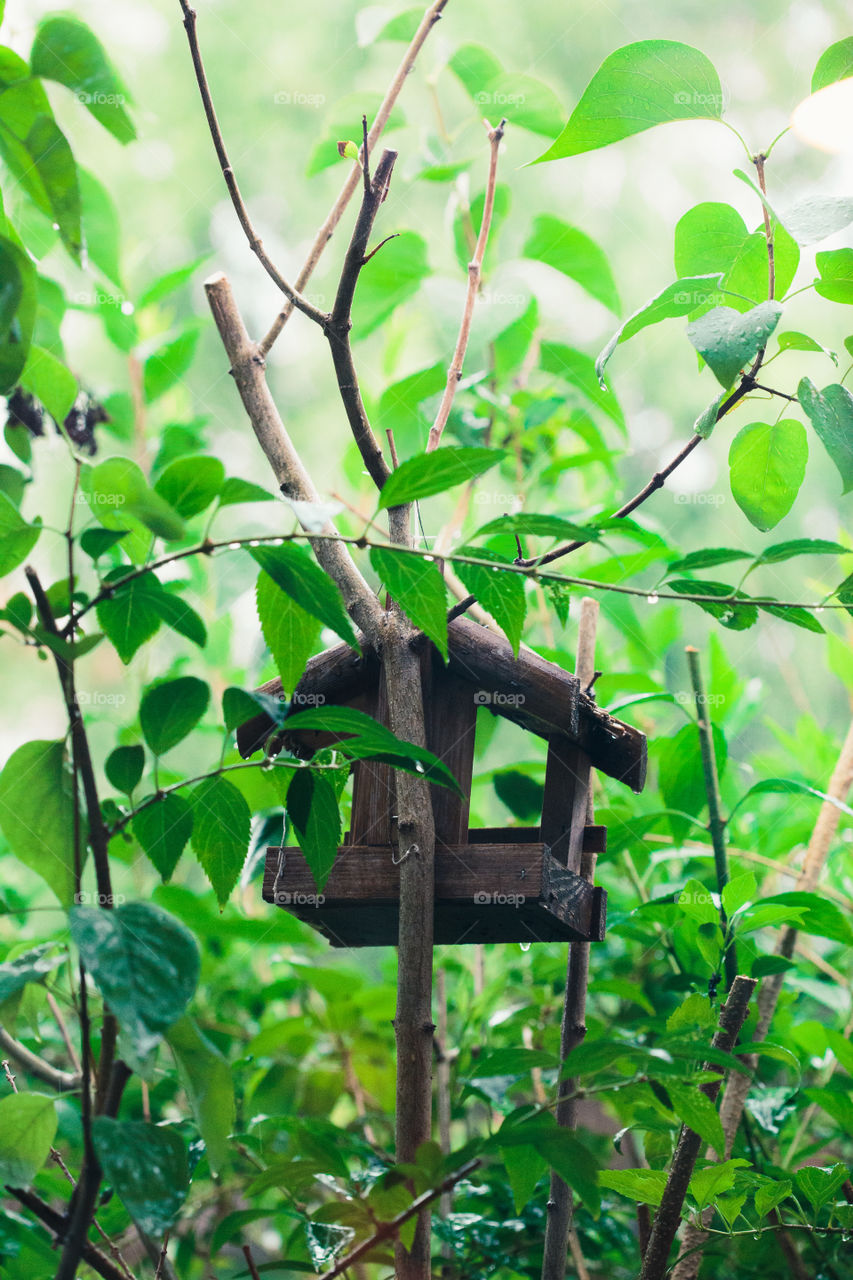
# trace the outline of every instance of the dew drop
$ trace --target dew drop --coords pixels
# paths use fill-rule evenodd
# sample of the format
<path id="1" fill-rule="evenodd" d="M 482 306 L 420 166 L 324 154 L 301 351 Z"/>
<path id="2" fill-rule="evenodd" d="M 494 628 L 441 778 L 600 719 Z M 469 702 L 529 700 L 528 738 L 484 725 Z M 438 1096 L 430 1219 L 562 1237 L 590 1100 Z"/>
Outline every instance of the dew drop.
<path id="1" fill-rule="evenodd" d="M 232 542 L 227 544 L 227 548 L 235 550 L 241 549 L 242 545 L 240 542 Z"/>
<path id="2" fill-rule="evenodd" d="M 252 548 L 258 547 L 262 544 L 260 540 L 254 539 L 248 543 L 249 547 Z"/>
<path id="3" fill-rule="evenodd" d="M 531 947 L 531 943 L 529 941 L 525 942 L 521 942 L 519 945 L 521 950 L 525 952 L 529 951 Z"/>
<path id="4" fill-rule="evenodd" d="M 823 613 L 824 611 L 824 606 L 820 605 L 815 608 L 814 612 L 817 614 Z"/>
<path id="5" fill-rule="evenodd" d="M 647 603 L 650 605 L 656 605 L 659 601 L 659 597 L 657 592 L 651 592 L 647 597 Z"/>
<path id="6" fill-rule="evenodd" d="M 121 304 L 120 310 L 123 315 L 128 316 L 133 314 L 135 310 L 133 303 L 128 300 L 124 300 Z"/>

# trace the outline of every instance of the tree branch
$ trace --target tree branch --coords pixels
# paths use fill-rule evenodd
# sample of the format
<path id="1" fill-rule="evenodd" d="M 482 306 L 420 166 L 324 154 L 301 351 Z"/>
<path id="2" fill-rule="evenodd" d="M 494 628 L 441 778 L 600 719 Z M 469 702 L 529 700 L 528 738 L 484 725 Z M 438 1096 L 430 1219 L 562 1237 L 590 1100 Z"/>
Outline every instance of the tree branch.
<path id="1" fill-rule="evenodd" d="M 300 292 L 285 280 L 267 255 L 250 219 L 228 156 L 214 107 L 197 36 L 197 13 L 186 0 L 180 0 L 184 23 L 196 77 L 210 133 L 222 173 L 233 205 L 250 247 L 267 273 L 291 304 L 317 323 L 322 325 L 326 318 L 323 312 L 305 299 Z"/>
<path id="2" fill-rule="evenodd" d="M 62 1239 L 67 1227 L 66 1218 L 28 1189 L 7 1186 L 3 1189 L 53 1232 L 58 1241 Z M 81 1251 L 81 1258 L 105 1280 L 127 1280 L 126 1272 L 116 1265 L 97 1247 L 86 1240 Z"/>
<path id="3" fill-rule="evenodd" d="M 502 119 L 494 130 L 485 120 L 490 146 L 490 160 L 480 230 L 471 260 L 468 265 L 468 283 L 464 308 L 455 350 L 448 372 L 446 386 L 427 442 L 426 453 L 435 450 L 439 445 L 462 374 L 477 295 L 480 287 L 483 261 L 488 241 L 493 212 L 496 185 L 498 154 L 505 131 L 506 119 Z"/>
<path id="4" fill-rule="evenodd" d="M 55 1091 L 61 1094 L 78 1092 L 82 1083 L 82 1075 L 78 1073 L 68 1073 L 56 1068 L 34 1053 L 0 1026 L 0 1049 L 9 1054 L 23 1070 Z"/>
<path id="5" fill-rule="evenodd" d="M 447 0 L 436 0 L 426 10 L 417 30 L 400 63 L 376 115 L 367 137 L 367 159 L 381 135 L 406 80 L 413 68 L 418 55 L 432 29 L 442 16 Z M 308 255 L 297 278 L 295 288 L 302 291 L 309 280 L 362 178 L 362 168 L 365 157 L 362 149 L 359 161 L 354 164 L 333 206 L 317 233 Z M 261 356 L 266 356 L 292 313 L 295 305 L 289 301 L 281 310 L 258 348 Z"/>
<path id="6" fill-rule="evenodd" d="M 257 439 L 285 496 L 304 502 L 317 503 L 319 496 L 292 443 L 273 400 L 264 375 L 264 365 L 249 337 L 226 277 L 220 273 L 205 282 L 205 291 L 241 398 Z M 330 521 L 323 531 L 324 537 L 309 539 L 319 562 L 341 589 L 347 609 L 358 626 L 369 635 L 376 634 L 382 626 L 383 612 L 374 594 L 356 567 L 347 549 L 338 539 L 336 531 Z"/>
<path id="7" fill-rule="evenodd" d="M 701 1146 L 701 1136 L 683 1125 L 680 1135 L 661 1202 L 655 1217 L 650 1237 L 642 1262 L 639 1280 L 663 1280 L 668 1268 L 669 1253 L 681 1220 L 681 1213 L 688 1187 Z M 719 1025 L 711 1043 L 714 1048 L 731 1053 L 748 1012 L 749 1001 L 758 982 L 754 979 L 738 975 L 735 979 L 720 1015 Z M 716 1098 L 721 1084 L 718 1079 L 699 1086 L 701 1092 L 713 1102 Z"/>
<path id="8" fill-rule="evenodd" d="M 361 395 L 352 352 L 350 334 L 352 326 L 351 311 L 356 287 L 361 271 L 367 260 L 367 245 L 380 206 L 386 195 L 397 156 L 397 151 L 384 150 L 371 181 L 368 168 L 364 170 L 365 183 L 361 206 L 345 258 L 332 311 L 324 330 L 330 345 L 339 391 L 353 435 L 367 469 L 377 488 L 381 489 L 390 473 L 368 419 Z"/>

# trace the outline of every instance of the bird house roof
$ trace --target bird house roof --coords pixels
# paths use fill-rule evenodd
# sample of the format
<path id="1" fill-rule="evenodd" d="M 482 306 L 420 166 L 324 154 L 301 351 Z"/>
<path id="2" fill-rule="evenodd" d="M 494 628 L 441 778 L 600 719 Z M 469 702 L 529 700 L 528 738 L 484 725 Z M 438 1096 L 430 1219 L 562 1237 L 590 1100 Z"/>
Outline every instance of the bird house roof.
<path id="1" fill-rule="evenodd" d="M 580 745 L 594 767 L 638 792 L 642 790 L 646 776 L 647 748 L 645 734 L 602 711 L 573 674 L 524 647 L 516 657 L 509 643 L 481 625 L 459 617 L 448 625 L 448 671 L 470 684 L 475 702 L 547 740 L 558 736 Z M 353 705 L 374 695 L 380 678 L 380 662 L 375 650 L 365 646 L 361 654 L 342 643 L 311 659 L 292 697 L 296 708 L 313 705 Z M 237 739 L 240 753 L 246 758 L 261 749 L 275 726 L 269 717 L 262 713 L 238 728 Z M 283 693 L 280 679 L 264 684 L 259 691 L 278 698 Z"/>

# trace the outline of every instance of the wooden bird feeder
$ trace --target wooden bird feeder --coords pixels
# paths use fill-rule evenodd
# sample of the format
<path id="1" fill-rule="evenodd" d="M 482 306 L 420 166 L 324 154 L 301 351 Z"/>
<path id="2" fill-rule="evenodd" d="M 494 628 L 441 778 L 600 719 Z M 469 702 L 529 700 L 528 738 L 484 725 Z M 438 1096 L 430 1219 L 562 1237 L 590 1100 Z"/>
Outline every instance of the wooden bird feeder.
<path id="1" fill-rule="evenodd" d="M 422 663 L 428 746 L 451 769 L 466 797 L 471 794 L 477 709 L 482 706 L 548 741 L 543 808 L 540 826 L 469 829 L 469 801 L 441 786 L 432 788 L 436 836 L 434 937 L 436 944 L 604 939 L 607 894 L 590 882 L 591 855 L 605 850 L 606 828 L 587 824 L 587 798 L 591 766 L 640 792 L 646 776 L 646 739 L 638 730 L 608 716 L 564 669 L 524 649 L 516 659 L 509 644 L 478 624 L 459 618 L 450 624 L 448 665 L 430 647 Z M 336 947 L 397 945 L 400 867 L 395 835 L 393 775 L 389 766 L 368 760 L 355 762 L 351 825 L 321 896 L 299 847 L 268 848 L 262 896 L 316 928 Z M 293 697 L 297 705 L 352 705 L 387 724 L 387 709 L 381 665 L 372 650 L 360 655 L 340 644 L 311 660 Z M 238 746 L 245 757 L 260 749 L 275 726 L 262 714 L 238 730 Z M 300 756 L 336 742 L 333 734 L 291 734 L 286 744 Z M 281 683 L 273 680 L 261 692 L 279 695 Z"/>

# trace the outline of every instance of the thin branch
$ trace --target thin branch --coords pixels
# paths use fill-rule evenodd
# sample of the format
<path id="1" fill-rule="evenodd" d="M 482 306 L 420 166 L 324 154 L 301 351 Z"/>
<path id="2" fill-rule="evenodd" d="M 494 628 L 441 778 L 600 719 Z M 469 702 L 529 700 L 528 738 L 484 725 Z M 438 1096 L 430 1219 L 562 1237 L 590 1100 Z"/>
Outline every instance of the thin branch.
<path id="1" fill-rule="evenodd" d="M 333 307 L 324 331 L 329 342 L 340 394 L 351 429 L 367 470 L 377 487 L 381 489 L 390 473 L 368 419 L 361 395 L 351 347 L 352 308 L 355 291 L 360 274 L 367 261 L 367 246 L 379 208 L 386 195 L 398 152 L 385 149 L 371 180 L 365 180 L 362 202 L 345 258 Z"/>
<path id="2" fill-rule="evenodd" d="M 502 119 L 494 130 L 486 121 L 490 146 L 490 161 L 481 224 L 474 252 L 468 266 L 468 283 L 464 308 L 455 350 L 448 372 L 446 385 L 433 426 L 430 431 L 426 451 L 431 452 L 439 446 L 442 436 L 462 374 L 477 295 L 480 287 L 483 261 L 488 241 L 494 206 L 498 156 L 501 142 L 505 133 L 506 119 Z"/>
<path id="3" fill-rule="evenodd" d="M 196 77 L 210 133 L 222 173 L 234 208 L 250 247 L 269 276 L 293 306 L 320 325 L 325 323 L 325 314 L 285 280 L 267 255 L 250 219 L 226 150 L 220 126 L 215 111 L 197 36 L 197 13 L 186 0 L 180 0 L 186 32 Z"/>
<path id="4" fill-rule="evenodd" d="M 0 1026 L 0 1049 L 14 1059 L 20 1068 L 60 1094 L 75 1093 L 81 1088 L 82 1078 L 81 1073 L 68 1073 L 56 1068 L 34 1053 Z"/>
<path id="5" fill-rule="evenodd" d="M 569 945 L 565 993 L 561 1024 L 560 1057 L 562 1064 L 586 1036 L 585 1014 L 589 974 L 589 942 L 574 942 Z M 543 1255 L 542 1280 L 564 1280 L 573 1214 L 573 1198 L 571 1188 L 555 1170 L 551 1172 Z M 596 633 L 599 605 L 593 599 L 585 598 L 581 605 L 576 655 L 575 674 L 583 688 L 594 677 Z M 574 1129 L 577 1125 L 575 1098 L 578 1080 L 567 1077 L 560 1081 L 555 1115 L 557 1123 L 561 1128 Z M 585 799 L 576 798 L 575 803 L 585 803 L 587 810 L 587 821 L 592 822 L 592 777 Z M 594 861 L 590 862 L 581 872 L 591 882 L 594 875 Z"/>
<path id="6" fill-rule="evenodd" d="M 720 792 L 712 726 L 708 710 L 709 704 L 704 685 L 697 649 L 689 645 L 686 651 L 697 719 L 703 775 L 709 813 L 708 827 L 714 855 L 717 889 L 720 896 L 729 878 L 728 856 L 726 848 L 725 821 L 722 816 Z M 729 937 L 726 913 L 721 901 L 720 906 L 720 917 L 726 943 L 724 954 L 724 963 L 727 988 L 731 987 L 737 974 L 737 957 L 734 939 Z"/>
<path id="7" fill-rule="evenodd" d="M 702 1145 L 700 1136 L 684 1125 L 681 1131 L 664 1192 L 654 1222 L 639 1274 L 639 1280 L 663 1280 L 668 1268 L 669 1253 L 681 1221 L 681 1213 L 690 1180 Z M 714 1048 L 731 1053 L 748 1012 L 749 1002 L 757 983 L 755 979 L 737 975 L 720 1015 L 719 1025 L 711 1043 Z M 715 1101 L 720 1087 L 720 1079 L 698 1086 L 710 1101 Z"/>
<path id="8" fill-rule="evenodd" d="M 58 1242 L 62 1238 L 68 1226 L 65 1217 L 32 1192 L 26 1189 L 6 1185 L 3 1189 L 53 1232 Z M 99 1249 L 87 1241 L 84 1241 L 80 1257 L 105 1280 L 127 1280 L 126 1273 L 116 1265 Z"/>
<path id="9" fill-rule="evenodd" d="M 72 1040 L 60 1008 L 54 996 L 51 991 L 45 990 L 46 1000 L 56 1022 L 70 1059 L 76 1073 L 80 1073 L 81 1066 L 75 1045 Z"/>
<path id="10" fill-rule="evenodd" d="M 408 1207 L 387 1223 L 381 1223 L 373 1235 L 363 1242 L 348 1254 L 337 1261 L 332 1268 L 323 1273 L 317 1280 L 335 1280 L 382 1242 L 395 1237 L 400 1227 L 438 1198 L 455 1187 L 458 1183 L 471 1174 L 482 1162 L 478 1159 L 474 1159 L 463 1165 L 440 1184 L 417 1197 Z"/>
<path id="11" fill-rule="evenodd" d="M 285 496 L 304 502 L 318 503 L 319 496 L 285 428 L 266 383 L 263 363 L 249 337 L 225 275 L 219 274 L 205 282 L 206 294 L 241 398 L 257 439 Z M 309 539 L 319 562 L 341 590 L 346 607 L 356 624 L 368 634 L 375 634 L 381 628 L 383 613 L 374 594 L 360 573 L 330 522 L 322 531 L 323 537 Z"/>
<path id="12" fill-rule="evenodd" d="M 762 200 L 762 205 L 768 261 L 768 299 L 773 300 L 775 296 L 775 250 L 773 229 L 770 214 L 766 203 Z M 757 173 L 759 188 L 766 197 L 765 164 L 767 157 L 764 153 L 760 153 L 752 157 Z"/>
<path id="13" fill-rule="evenodd" d="M 447 0 L 438 0 L 428 7 L 400 63 L 376 115 L 367 137 L 368 158 L 382 133 L 408 76 L 412 70 L 419 53 L 432 29 L 442 16 Z M 309 280 L 362 178 L 364 154 L 351 170 L 332 208 L 318 231 L 307 257 L 297 278 L 295 288 L 302 291 Z M 289 301 L 281 310 L 258 348 L 260 356 L 266 356 L 292 313 L 294 305 Z"/>

